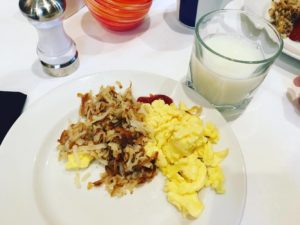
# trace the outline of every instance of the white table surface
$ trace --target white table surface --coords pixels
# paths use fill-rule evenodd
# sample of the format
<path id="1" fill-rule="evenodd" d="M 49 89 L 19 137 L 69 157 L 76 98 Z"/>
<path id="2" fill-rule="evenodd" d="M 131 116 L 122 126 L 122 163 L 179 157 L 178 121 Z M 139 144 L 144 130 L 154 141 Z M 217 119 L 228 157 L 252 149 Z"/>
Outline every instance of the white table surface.
<path id="1" fill-rule="evenodd" d="M 137 29 L 123 33 L 111 32 L 101 27 L 91 16 L 86 8 L 81 9 L 78 13 L 66 20 L 64 24 L 67 32 L 76 43 L 80 54 L 80 68 L 72 75 L 62 78 L 53 78 L 43 73 L 38 62 L 36 53 L 37 35 L 35 30 L 19 12 L 17 0 L 7 1 L 1 5 L 0 24 L 0 90 L 21 91 L 28 95 L 25 111 L 36 100 L 59 85 L 71 80 L 100 71 L 120 69 L 140 70 L 164 75 L 182 82 L 187 71 L 193 38 L 193 31 L 181 25 L 176 19 L 175 12 L 176 4 L 175 0 L 154 1 L 149 16 L 143 24 Z M 242 225 L 300 225 L 300 215 L 299 211 L 300 197 L 300 111 L 293 106 L 287 96 L 287 91 L 292 85 L 292 80 L 296 74 L 300 75 L 300 62 L 282 54 L 277 61 L 245 112 L 237 119 L 230 123 L 240 143 L 245 160 L 247 172 L 247 200 Z"/>

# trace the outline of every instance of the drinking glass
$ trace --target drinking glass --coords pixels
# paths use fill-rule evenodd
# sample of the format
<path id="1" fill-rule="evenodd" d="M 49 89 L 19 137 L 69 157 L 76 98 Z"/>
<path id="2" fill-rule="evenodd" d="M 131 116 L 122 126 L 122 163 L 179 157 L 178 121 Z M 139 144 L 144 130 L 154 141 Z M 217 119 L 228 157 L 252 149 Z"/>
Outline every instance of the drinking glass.
<path id="1" fill-rule="evenodd" d="M 266 20 L 248 12 L 240 10 L 218 10 L 209 13 L 200 18 L 195 27 L 195 36 L 189 69 L 188 84 L 200 94 L 204 97 L 222 113 L 226 119 L 232 119 L 237 117 L 247 106 L 252 98 L 254 93 L 265 78 L 271 66 L 282 51 L 283 46 L 283 42 L 280 35 L 272 25 Z"/>

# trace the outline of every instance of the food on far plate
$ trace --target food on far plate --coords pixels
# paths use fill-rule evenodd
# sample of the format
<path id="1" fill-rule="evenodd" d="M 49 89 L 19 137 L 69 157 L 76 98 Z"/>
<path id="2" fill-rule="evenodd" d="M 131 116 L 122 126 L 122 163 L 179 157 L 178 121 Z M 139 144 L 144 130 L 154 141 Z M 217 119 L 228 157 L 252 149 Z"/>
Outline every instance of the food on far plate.
<path id="1" fill-rule="evenodd" d="M 294 41 L 300 41 L 300 19 L 298 19 L 294 25 L 294 27 L 292 31 L 289 36 L 290 39 Z"/>
<path id="2" fill-rule="evenodd" d="M 296 41 L 300 41 L 300 33 L 299 35 L 300 29 L 300 0 L 278 0 L 276 1 L 272 1 L 272 5 L 270 9 L 269 8 L 269 13 L 271 20 L 271 21 L 278 31 L 282 36 L 283 37 L 288 37 L 293 40 Z"/>
<path id="3" fill-rule="evenodd" d="M 91 93 L 79 94 L 81 98 L 80 115 L 82 119 L 78 122 L 70 125 L 67 129 L 63 131 L 59 140 L 59 144 L 58 148 L 59 154 L 59 159 L 67 161 L 65 165 L 66 169 L 80 169 L 88 167 L 92 161 L 97 161 L 105 166 L 105 171 L 99 180 L 89 183 L 88 187 L 99 186 L 105 184 L 107 191 L 113 196 L 121 196 L 125 194 L 129 191 L 132 192 L 133 188 L 150 180 L 156 175 L 156 170 L 155 161 L 157 154 L 156 152 L 149 156 L 145 154 L 144 146 L 148 140 L 146 131 L 142 124 L 144 115 L 139 112 L 141 105 L 132 97 L 131 87 L 127 88 L 123 94 L 118 93 L 112 85 L 105 87 L 101 87 L 99 92 L 95 96 Z"/>
<path id="4" fill-rule="evenodd" d="M 182 102 L 178 107 L 174 104 L 168 105 L 161 100 L 157 100 L 150 104 L 145 104 L 141 107 L 145 110 L 145 123 L 147 128 L 150 132 L 150 140 L 145 147 L 147 154 L 151 155 L 158 153 L 156 164 L 166 178 L 164 190 L 166 193 L 168 201 L 179 209 L 184 216 L 197 218 L 204 209 L 203 202 L 199 199 L 198 192 L 205 187 L 211 187 L 218 193 L 224 193 L 224 175 L 220 165 L 221 161 L 229 154 L 227 149 L 217 152 L 213 151 L 213 145 L 217 143 L 219 139 L 219 134 L 216 127 L 211 123 L 204 124 L 200 117 L 201 108 L 196 106 L 188 109 Z"/>
<path id="5" fill-rule="evenodd" d="M 140 97 L 137 102 L 132 94 L 131 86 L 122 93 L 117 91 L 114 86 L 101 87 L 98 94 L 86 93 L 77 95 L 81 98 L 80 119 L 77 123 L 70 124 L 61 134 L 58 147 L 59 159 L 65 161 L 65 169 L 76 171 L 87 168 L 92 162 L 97 162 L 105 166 L 105 171 L 96 182 L 88 182 L 88 189 L 104 184 L 111 196 L 121 196 L 129 192 L 132 193 L 134 188 L 151 180 L 157 173 L 157 167 L 167 179 L 164 188 L 168 201 L 172 204 L 188 218 L 197 218 L 203 210 L 204 206 L 198 195 L 200 190 L 206 187 L 210 187 L 217 193 L 224 194 L 224 175 L 220 164 L 228 153 L 228 149 L 215 152 L 213 146 L 219 141 L 219 133 L 216 127 L 210 122 L 204 123 L 200 118 L 202 108 L 198 106 L 188 107 L 181 102 L 178 107 L 169 96 L 161 95 L 151 95 L 147 97 Z M 120 90 L 122 85 L 118 83 Z"/>

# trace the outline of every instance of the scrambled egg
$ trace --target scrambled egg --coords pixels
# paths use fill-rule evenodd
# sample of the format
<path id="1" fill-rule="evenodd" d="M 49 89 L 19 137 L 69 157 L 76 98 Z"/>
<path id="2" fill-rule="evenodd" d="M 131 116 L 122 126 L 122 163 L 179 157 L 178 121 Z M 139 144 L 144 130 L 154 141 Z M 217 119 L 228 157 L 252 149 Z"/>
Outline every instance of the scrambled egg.
<path id="1" fill-rule="evenodd" d="M 142 108 L 145 112 L 145 124 L 150 134 L 151 140 L 146 144 L 145 149 L 148 155 L 152 155 L 155 152 L 159 152 L 156 164 L 166 178 L 164 190 L 166 193 L 168 201 L 178 208 L 184 216 L 197 218 L 200 215 L 204 207 L 202 202 L 198 196 L 198 192 L 205 187 L 210 187 L 214 189 L 216 193 L 224 193 L 224 177 L 223 172 L 220 166 L 221 161 L 228 155 L 228 149 L 218 152 L 214 152 L 212 146 L 218 142 L 219 138 L 219 134 L 215 126 L 210 123 L 203 124 L 202 120 L 199 117 L 201 111 L 200 107 L 193 107 L 189 109 L 182 102 L 177 109 L 176 104 L 167 105 L 161 100 L 157 100 L 150 104 L 143 104 Z"/>
<path id="2" fill-rule="evenodd" d="M 67 162 L 65 163 L 65 167 L 67 170 L 78 169 L 83 169 L 88 167 L 93 160 L 93 156 L 92 158 L 89 154 L 82 152 L 77 152 L 76 154 L 74 153 L 68 155 Z"/>

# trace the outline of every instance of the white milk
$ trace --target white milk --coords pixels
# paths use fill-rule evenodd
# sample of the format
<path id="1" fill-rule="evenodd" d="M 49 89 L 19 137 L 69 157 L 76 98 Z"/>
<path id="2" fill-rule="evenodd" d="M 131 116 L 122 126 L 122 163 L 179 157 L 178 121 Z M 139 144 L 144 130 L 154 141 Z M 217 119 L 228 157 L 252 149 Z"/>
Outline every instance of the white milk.
<path id="1" fill-rule="evenodd" d="M 202 95 L 209 100 L 212 104 L 219 105 L 237 105 L 250 96 L 250 95 L 263 80 L 267 72 L 267 71 L 258 76 L 253 76 L 254 71 L 259 67 L 255 64 L 247 64 L 231 61 L 215 55 L 205 49 L 203 53 L 202 62 L 196 57 L 196 53 L 194 48 L 191 59 L 191 76 L 194 88 Z M 204 41 L 212 49 L 220 54 L 233 59 L 248 61 L 256 61 L 264 59 L 264 56 L 259 46 L 255 43 L 239 37 L 226 35 L 215 35 Z"/>

